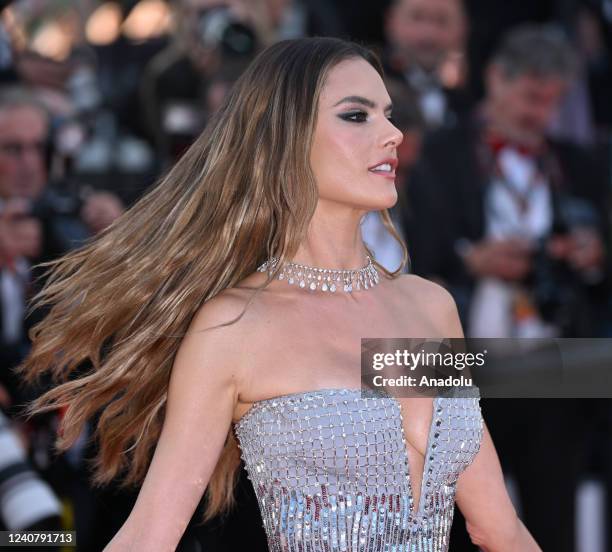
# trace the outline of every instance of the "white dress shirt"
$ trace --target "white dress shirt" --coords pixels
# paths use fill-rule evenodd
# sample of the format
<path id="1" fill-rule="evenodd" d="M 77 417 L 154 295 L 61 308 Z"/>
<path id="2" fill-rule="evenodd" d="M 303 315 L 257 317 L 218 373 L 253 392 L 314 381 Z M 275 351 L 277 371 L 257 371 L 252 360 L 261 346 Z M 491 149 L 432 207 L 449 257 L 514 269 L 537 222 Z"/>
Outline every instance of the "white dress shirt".
<path id="1" fill-rule="evenodd" d="M 535 160 L 511 147 L 505 147 L 498 154 L 499 169 L 505 180 L 496 179 L 491 182 L 485 196 L 485 236 L 489 239 L 503 239 L 511 237 L 525 238 L 534 240 L 548 233 L 552 223 L 552 202 L 549 184 L 539 172 Z M 512 311 L 515 298 L 520 286 L 513 282 L 507 282 L 498 278 L 486 277 L 478 280 L 470 307 L 467 335 L 471 337 L 552 337 L 558 332 L 554 326 L 545 322 L 537 315 L 517 324 L 513 317 Z M 522 195 L 528 192 L 525 211 L 521 210 L 515 196 L 508 190 L 509 185 Z"/>

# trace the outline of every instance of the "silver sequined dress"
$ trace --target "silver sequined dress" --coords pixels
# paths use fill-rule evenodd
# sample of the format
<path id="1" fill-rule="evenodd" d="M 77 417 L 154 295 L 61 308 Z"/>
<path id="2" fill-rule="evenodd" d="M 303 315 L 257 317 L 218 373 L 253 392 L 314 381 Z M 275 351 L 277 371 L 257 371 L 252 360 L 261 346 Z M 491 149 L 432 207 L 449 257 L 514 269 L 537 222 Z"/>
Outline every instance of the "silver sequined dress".
<path id="1" fill-rule="evenodd" d="M 329 552 L 417 551 L 447 552 L 449 544 L 449 534 L 454 511 L 455 488 L 459 474 L 472 462 L 480 447 L 483 429 L 477 388 L 469 388 L 468 392 L 434 398 L 432 416 L 418 505 L 414 503 L 400 404 L 386 393 L 351 389 L 327 389 L 291 394 L 256 402 L 234 427 L 247 472 L 257 496 L 270 551 Z"/>

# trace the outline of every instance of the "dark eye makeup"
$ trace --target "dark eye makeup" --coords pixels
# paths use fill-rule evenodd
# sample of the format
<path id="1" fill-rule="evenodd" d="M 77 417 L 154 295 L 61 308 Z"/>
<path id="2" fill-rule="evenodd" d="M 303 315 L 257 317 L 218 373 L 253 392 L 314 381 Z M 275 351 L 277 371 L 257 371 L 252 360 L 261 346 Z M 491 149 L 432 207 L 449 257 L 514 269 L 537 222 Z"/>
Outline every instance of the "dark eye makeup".
<path id="1" fill-rule="evenodd" d="M 360 123 L 365 122 L 367 117 L 367 113 L 363 111 L 352 111 L 354 112 L 349 112 L 338 115 L 342 119 L 351 122 Z M 394 119 L 390 116 L 386 118 L 393 124 L 395 123 Z"/>

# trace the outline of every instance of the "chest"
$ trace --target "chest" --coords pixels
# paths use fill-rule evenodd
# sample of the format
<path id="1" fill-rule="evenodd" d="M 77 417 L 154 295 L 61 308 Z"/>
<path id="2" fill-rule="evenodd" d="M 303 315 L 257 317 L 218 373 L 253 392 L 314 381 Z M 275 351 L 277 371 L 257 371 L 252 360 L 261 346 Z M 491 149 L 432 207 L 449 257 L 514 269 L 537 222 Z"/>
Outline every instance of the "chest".
<path id="1" fill-rule="evenodd" d="M 395 300 L 373 302 L 360 308 L 354 308 L 343 303 L 322 302 L 318 305 L 304 307 L 299 303 L 279 316 L 270 315 L 260 327 L 256 338 L 250 343 L 254 389 L 261 385 L 260 397 L 274 396 L 298 390 L 320 387 L 360 387 L 361 340 L 365 338 L 391 338 L 436 335 L 434 316 L 419 306 L 398 302 L 396 294 Z M 267 392 L 263 390 L 264 385 L 273 387 Z"/>

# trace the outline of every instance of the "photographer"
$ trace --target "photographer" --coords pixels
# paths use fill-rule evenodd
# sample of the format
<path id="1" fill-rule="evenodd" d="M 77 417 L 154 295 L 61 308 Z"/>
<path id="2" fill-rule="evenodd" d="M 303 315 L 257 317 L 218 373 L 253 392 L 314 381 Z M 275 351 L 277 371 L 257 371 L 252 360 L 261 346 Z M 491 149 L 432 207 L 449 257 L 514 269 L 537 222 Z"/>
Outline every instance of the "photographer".
<path id="1" fill-rule="evenodd" d="M 176 158 L 195 137 L 205 124 L 205 97 L 210 79 L 225 63 L 244 67 L 261 45 L 261 39 L 258 34 L 256 24 L 247 5 L 239 0 L 230 1 L 204 0 L 179 0 L 176 4 L 177 29 L 168 47 L 156 55 L 146 67 L 141 84 L 141 93 L 144 119 L 152 140 L 165 161 L 169 162 Z"/>
<path id="2" fill-rule="evenodd" d="M 575 71 L 575 57 L 568 43 L 552 30 L 528 27 L 511 32 L 493 58 L 487 72 L 487 96 L 468 122 L 453 129 L 436 133 L 427 140 L 409 187 L 405 215 L 413 272 L 442 281 L 454 295 L 468 333 L 474 337 L 567 336 L 596 337 L 606 312 L 597 305 L 609 298 L 609 233 L 607 178 L 604 166 L 591 152 L 569 143 L 550 140 L 545 133 Z"/>
<path id="3" fill-rule="evenodd" d="M 57 184 L 48 183 L 48 166 L 54 152 L 50 129 L 51 119 L 46 108 L 26 87 L 5 87 L 0 90 L 0 384 L 3 390 L 5 411 L 10 418 L 19 418 L 23 403 L 35 397 L 47 383 L 41 380 L 39 388 L 22 386 L 12 370 L 28 353 L 30 346 L 28 331 L 46 313 L 35 311 L 27 316 L 29 301 L 43 283 L 39 279 L 46 269 L 34 265 L 56 258 L 105 228 L 124 211 L 123 203 L 113 194 L 103 191 L 75 190 L 69 193 Z M 15 487 L 15 497 L 25 496 L 21 509 L 3 499 L 10 515 L 38 515 L 35 508 L 28 509 L 28 500 L 40 501 L 40 508 L 52 509 L 57 501 L 28 465 L 28 459 L 40 471 L 58 495 L 69 498 L 74 507 L 75 527 L 84 542 L 89 533 L 92 498 L 90 491 L 80 476 L 83 454 L 83 443 L 79 444 L 59 458 L 52 457 L 51 443 L 56 429 L 58 413 L 52 412 L 21 427 L 29 457 L 13 445 L 15 439 L 11 437 L 11 447 L 0 461 L 8 468 L 14 465 L 24 473 L 4 483 Z M 8 437 L 13 430 L 6 419 L 1 432 Z M 11 518 L 4 522 L 10 527 L 25 528 Z M 52 521 L 58 529 L 59 503 Z"/>
<path id="4" fill-rule="evenodd" d="M 454 125 L 469 109 L 470 101 L 463 86 L 465 68 L 460 65 L 458 54 L 464 49 L 468 24 L 464 0 L 394 0 L 390 4 L 385 16 L 385 37 L 386 45 L 383 57 L 386 74 L 406 83 L 415 91 L 427 128 L 432 129 Z M 452 80 L 445 76 L 451 66 Z"/>
<path id="5" fill-rule="evenodd" d="M 572 144 L 548 139 L 547 129 L 575 72 L 575 54 L 565 39 L 554 30 L 528 25 L 510 32 L 493 56 L 486 74 L 486 97 L 469 121 L 455 128 L 435 133 L 425 144 L 422 157 L 407 188 L 406 231 L 413 272 L 440 281 L 454 294 L 468 337 L 596 337 L 602 334 L 610 298 L 609 275 L 610 229 L 608 217 L 609 200 L 606 173 L 592 153 Z M 606 454 L 602 446 L 587 451 L 588 432 L 596 425 L 595 401 L 568 399 L 527 400 L 527 399 L 481 400 L 506 473 L 512 474 L 518 490 L 518 509 L 543 550 L 573 551 L 577 485 L 589 453 Z M 456 547 L 458 552 L 475 549 L 468 543 Z M 454 527 L 461 528 L 458 515 Z"/>
<path id="6" fill-rule="evenodd" d="M 27 302 L 35 291 L 36 280 L 42 273 L 42 269 L 32 269 L 33 265 L 57 257 L 107 226 L 123 211 L 123 205 L 114 195 L 103 191 L 89 193 L 85 199 L 60 193 L 47 184 L 47 167 L 52 150 L 49 140 L 49 117 L 45 108 L 29 90 L 20 87 L 0 88 L 0 273 L 2 285 L 0 296 L 1 314 L 0 323 L 1 337 L 0 358 L 2 362 L 0 381 L 4 383 L 15 402 L 19 402 L 20 389 L 9 368 L 19 362 L 28 349 L 27 330 L 35 323 L 36 313 L 30 318 L 25 318 Z"/>

